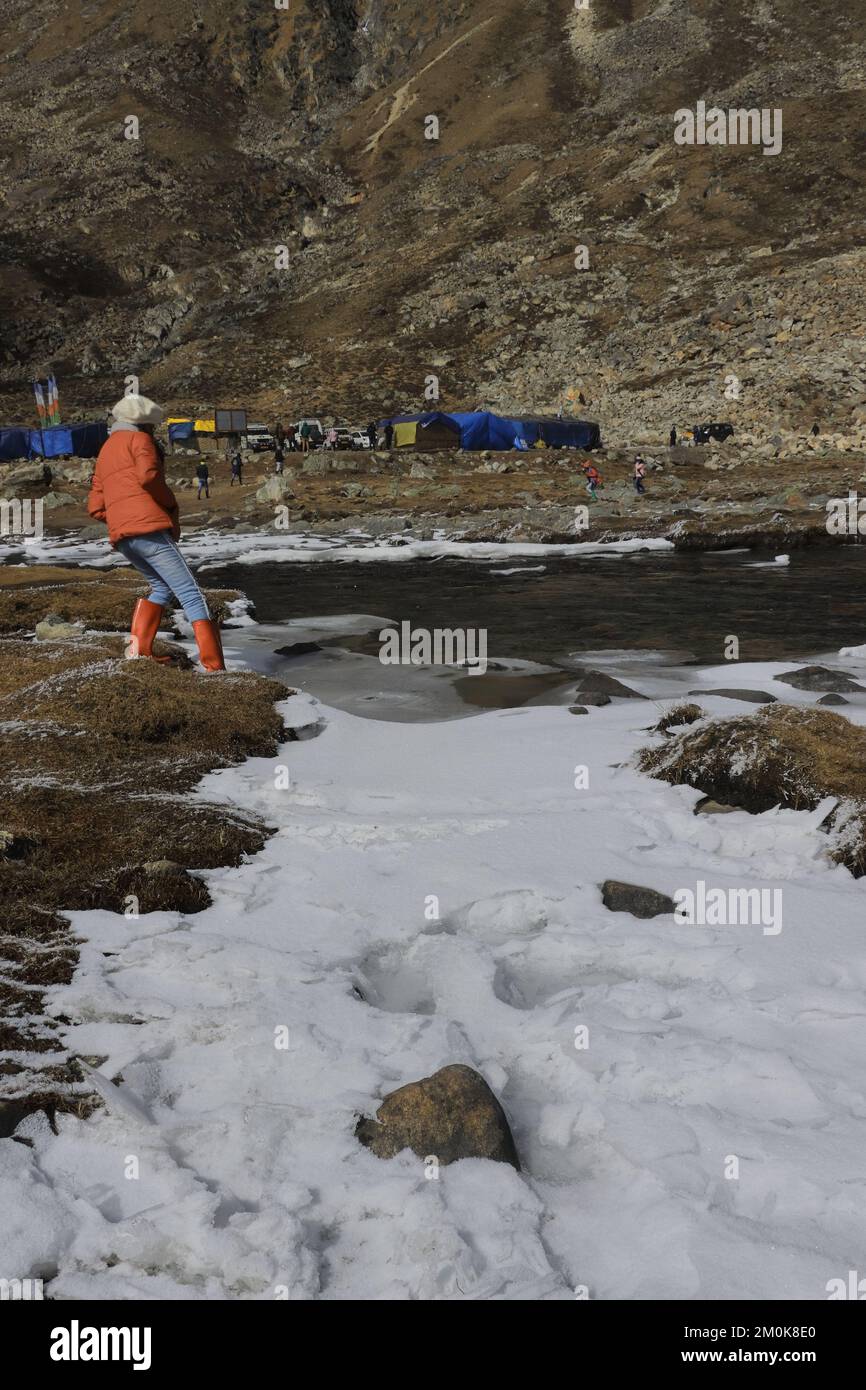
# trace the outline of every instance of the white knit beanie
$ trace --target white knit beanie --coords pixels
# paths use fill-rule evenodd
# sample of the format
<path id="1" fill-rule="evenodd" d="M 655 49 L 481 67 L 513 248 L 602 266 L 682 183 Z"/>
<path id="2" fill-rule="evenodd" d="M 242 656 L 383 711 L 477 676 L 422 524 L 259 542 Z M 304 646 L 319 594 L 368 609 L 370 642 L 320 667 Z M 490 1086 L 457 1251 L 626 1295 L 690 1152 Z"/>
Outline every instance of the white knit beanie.
<path id="1" fill-rule="evenodd" d="M 162 422 L 164 413 L 161 407 L 148 398 L 138 394 L 130 394 L 124 396 L 113 408 L 111 412 L 115 420 L 131 424 L 145 424 L 158 425 Z"/>

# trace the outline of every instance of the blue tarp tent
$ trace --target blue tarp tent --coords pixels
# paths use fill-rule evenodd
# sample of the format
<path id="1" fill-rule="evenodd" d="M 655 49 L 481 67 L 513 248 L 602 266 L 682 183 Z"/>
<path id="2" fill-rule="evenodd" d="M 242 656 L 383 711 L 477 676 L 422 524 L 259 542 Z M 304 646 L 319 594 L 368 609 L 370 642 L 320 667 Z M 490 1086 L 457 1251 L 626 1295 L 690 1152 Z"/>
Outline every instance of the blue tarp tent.
<path id="1" fill-rule="evenodd" d="M 16 427 L 0 429 L 0 460 L 27 459 L 36 457 L 53 458 L 66 454 L 83 458 L 95 458 L 108 435 L 108 427 L 104 421 L 64 426 L 55 426 L 40 430 Z"/>
<path id="2" fill-rule="evenodd" d="M 487 411 L 469 412 L 434 413 L 393 417 L 379 422 L 380 430 L 388 423 L 395 425 L 416 421 L 421 426 L 446 422 L 459 431 L 461 448 L 474 451 L 487 449 L 510 450 L 516 448 L 515 439 L 522 439 L 532 448 L 542 434 L 547 445 L 559 448 L 570 447 L 588 450 L 601 447 L 600 427 L 595 423 L 580 420 L 538 417 L 503 417 Z"/>
<path id="3" fill-rule="evenodd" d="M 0 428 L 0 461 L 6 461 L 30 457 L 30 430 L 21 428 Z"/>
<path id="4" fill-rule="evenodd" d="M 194 419 L 175 423 L 169 424 L 168 429 L 169 442 L 173 444 L 178 441 L 183 441 L 188 440 L 194 437 L 196 432 Z"/>
<path id="5" fill-rule="evenodd" d="M 64 426 L 57 426 L 40 430 L 30 430 L 30 454 L 46 458 L 52 458 L 66 454 L 83 458 L 95 457 L 108 436 L 108 425 L 104 421 Z"/>

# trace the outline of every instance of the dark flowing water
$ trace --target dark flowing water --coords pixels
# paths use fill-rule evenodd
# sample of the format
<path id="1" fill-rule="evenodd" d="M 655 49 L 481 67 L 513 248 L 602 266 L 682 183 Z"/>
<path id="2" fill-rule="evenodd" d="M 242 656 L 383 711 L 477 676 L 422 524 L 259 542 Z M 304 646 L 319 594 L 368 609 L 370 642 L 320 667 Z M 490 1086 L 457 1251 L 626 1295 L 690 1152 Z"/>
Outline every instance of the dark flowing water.
<path id="1" fill-rule="evenodd" d="M 866 642 L 866 549 L 852 544 L 793 551 L 788 565 L 775 565 L 772 552 L 645 552 L 578 559 L 516 559 L 492 562 L 449 560 L 395 563 L 326 563 L 221 567 L 208 573 L 208 583 L 240 588 L 254 601 L 260 622 L 277 623 L 287 619 L 368 613 L 423 628 L 486 628 L 489 656 L 558 664 L 577 653 L 610 650 L 663 652 L 679 662 L 720 663 L 727 636 L 739 637 L 741 661 L 782 660 Z M 517 569 L 507 576 L 495 571 Z"/>

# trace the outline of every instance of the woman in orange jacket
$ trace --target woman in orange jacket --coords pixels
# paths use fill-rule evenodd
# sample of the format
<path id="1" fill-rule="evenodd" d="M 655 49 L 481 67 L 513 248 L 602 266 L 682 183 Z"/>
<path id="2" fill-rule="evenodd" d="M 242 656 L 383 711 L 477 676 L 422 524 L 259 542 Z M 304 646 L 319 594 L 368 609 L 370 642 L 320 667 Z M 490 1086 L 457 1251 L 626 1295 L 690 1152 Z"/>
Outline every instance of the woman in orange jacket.
<path id="1" fill-rule="evenodd" d="M 150 582 L 150 596 L 138 600 L 133 613 L 129 656 L 153 657 L 153 645 L 165 606 L 174 594 L 192 625 L 202 664 L 207 671 L 225 670 L 219 630 L 210 616 L 205 598 L 177 545 L 180 534 L 177 502 L 165 479 L 162 450 L 152 434 L 164 415 L 160 407 L 145 397 L 133 394 L 125 396 L 112 410 L 114 422 L 97 459 L 88 500 L 88 514 L 108 525 L 110 543 Z"/>

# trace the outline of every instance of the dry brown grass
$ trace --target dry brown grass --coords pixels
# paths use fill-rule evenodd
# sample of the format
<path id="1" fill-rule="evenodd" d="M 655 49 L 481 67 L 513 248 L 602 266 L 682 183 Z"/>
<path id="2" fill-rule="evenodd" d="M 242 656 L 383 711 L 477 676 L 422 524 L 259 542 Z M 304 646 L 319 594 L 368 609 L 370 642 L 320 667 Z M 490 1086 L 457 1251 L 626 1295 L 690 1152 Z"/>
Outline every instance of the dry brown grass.
<path id="1" fill-rule="evenodd" d="M 828 824 L 833 833 L 832 857 L 859 876 L 866 872 L 866 731 L 837 713 L 774 703 L 747 715 L 711 721 L 694 730 L 683 732 L 661 747 L 645 748 L 639 756 L 640 769 L 671 783 L 693 786 L 721 803 L 737 805 L 755 814 L 779 806 L 795 809 L 812 809 L 827 797 L 835 797 L 839 804 Z"/>
<path id="2" fill-rule="evenodd" d="M 121 568 L 105 571 L 43 566 L 0 566 L 0 634 L 32 632 L 39 621 L 51 612 L 70 622 L 81 621 L 89 628 L 101 631 L 127 631 L 136 598 L 147 594 L 147 585 L 134 569 Z M 207 595 L 212 614 L 219 623 L 225 619 L 229 601 L 239 596 L 236 591 L 208 590 Z M 171 631 L 171 613 L 168 609 L 162 624 L 163 631 Z"/>
<path id="3" fill-rule="evenodd" d="M 704 712 L 700 706 L 694 703 L 685 702 L 674 706 L 666 711 L 655 727 L 657 733 L 668 734 L 672 729 L 692 724 L 704 717 Z"/>
<path id="4" fill-rule="evenodd" d="M 284 729 L 274 704 L 287 693 L 282 685 L 251 673 L 201 674 L 174 643 L 160 644 L 173 658 L 171 665 L 123 660 L 124 638 L 91 636 L 61 643 L 0 638 L 0 731 L 3 749 L 0 789 L 0 1048 L 13 1055 L 0 1060 L 0 1093 L 28 1109 L 81 1109 L 77 1070 L 58 1044 L 57 1024 L 41 1010 L 41 990 L 70 980 L 78 954 L 62 911 L 99 907 L 120 913 L 134 895 L 140 912 L 160 910 L 200 911 L 210 902 L 205 884 L 189 870 L 235 864 L 261 847 L 270 832 L 264 824 L 221 806 L 184 798 L 206 771 L 275 751 Z M 26 585 L 13 582 L 5 590 L 26 595 Z M 39 1065 L 15 1053 L 43 1054 Z M 94 621 L 90 592 L 84 620 Z M 160 860 L 179 866 L 167 871 L 154 867 Z M 133 586 L 121 578 L 120 592 Z"/>

